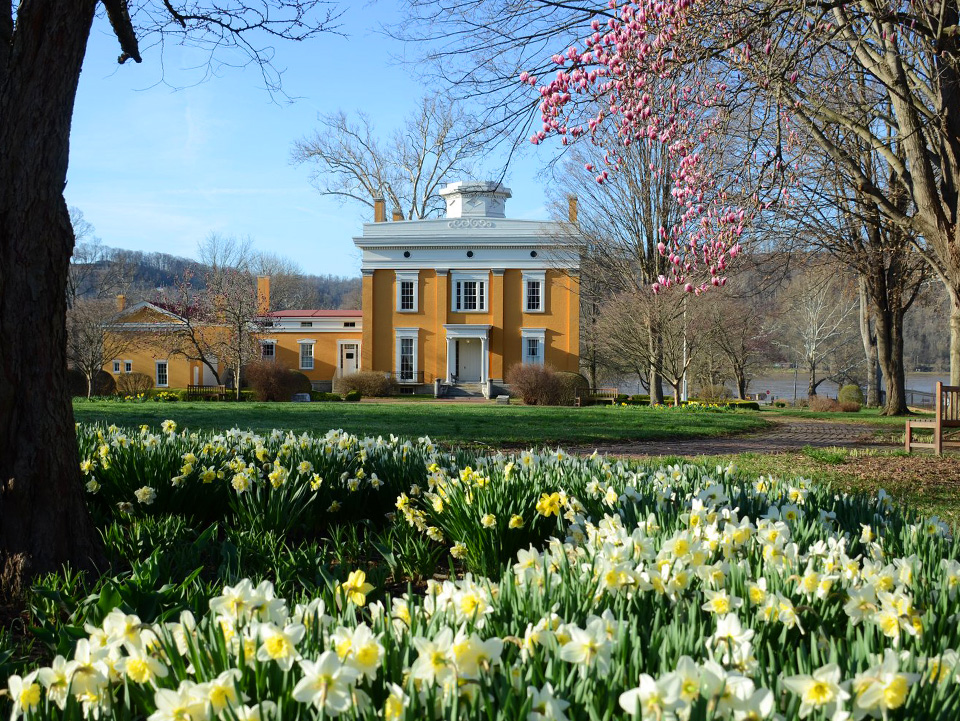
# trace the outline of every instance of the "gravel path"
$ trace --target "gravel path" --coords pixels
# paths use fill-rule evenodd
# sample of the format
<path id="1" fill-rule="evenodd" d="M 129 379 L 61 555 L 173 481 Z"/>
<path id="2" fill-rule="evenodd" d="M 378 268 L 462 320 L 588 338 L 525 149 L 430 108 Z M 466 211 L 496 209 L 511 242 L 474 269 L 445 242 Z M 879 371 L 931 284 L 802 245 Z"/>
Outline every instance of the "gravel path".
<path id="1" fill-rule="evenodd" d="M 570 452 L 591 453 L 595 450 L 613 455 L 632 456 L 653 456 L 676 455 L 690 456 L 735 454 L 747 452 L 760 453 L 775 453 L 799 450 L 806 446 L 817 447 L 880 447 L 873 438 L 873 426 L 847 423 L 832 423 L 828 421 L 790 419 L 776 422 L 775 427 L 755 433 L 715 438 L 628 442 L 591 446 L 579 446 L 570 448 Z"/>

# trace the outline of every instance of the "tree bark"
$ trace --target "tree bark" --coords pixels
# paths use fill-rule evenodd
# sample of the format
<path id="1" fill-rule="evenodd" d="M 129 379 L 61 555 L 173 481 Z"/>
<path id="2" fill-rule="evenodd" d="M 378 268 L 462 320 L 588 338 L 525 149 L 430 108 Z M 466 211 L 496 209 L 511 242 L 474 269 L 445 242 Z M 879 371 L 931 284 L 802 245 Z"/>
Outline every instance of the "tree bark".
<path id="1" fill-rule="evenodd" d="M 861 274 L 859 280 L 860 330 L 862 343 L 864 348 L 866 371 L 866 406 L 875 407 L 879 405 L 878 379 L 877 367 L 878 361 L 877 339 L 871 324 L 870 303 L 866 280 Z"/>
<path id="2" fill-rule="evenodd" d="M 950 335 L 950 385 L 956 386 L 960 385 L 960 288 L 955 288 L 948 286 L 948 290 L 951 300 L 951 305 L 949 321 Z"/>
<path id="3" fill-rule="evenodd" d="M 67 378 L 66 339 L 66 283 L 74 239 L 64 195 L 69 152 L 69 134 L 78 81 L 97 0 L 24 0 L 19 4 L 12 44 L 0 47 L 0 232 L 0 550 L 0 594 L 13 598 L 21 593 L 35 574 L 54 570 L 67 561 L 79 568 L 89 568 L 100 558 L 100 545 L 86 509 Z"/>
<path id="4" fill-rule="evenodd" d="M 741 370 L 735 370 L 734 372 L 737 388 L 738 399 L 742 400 L 746 400 L 746 391 L 748 384 L 746 373 Z"/>
<path id="5" fill-rule="evenodd" d="M 659 368 L 662 363 L 662 339 L 651 324 L 649 327 L 649 347 L 650 357 L 655 361 L 650 364 L 649 376 L 649 385 L 650 405 L 662 405 L 664 401 L 663 386 L 663 378 Z"/>

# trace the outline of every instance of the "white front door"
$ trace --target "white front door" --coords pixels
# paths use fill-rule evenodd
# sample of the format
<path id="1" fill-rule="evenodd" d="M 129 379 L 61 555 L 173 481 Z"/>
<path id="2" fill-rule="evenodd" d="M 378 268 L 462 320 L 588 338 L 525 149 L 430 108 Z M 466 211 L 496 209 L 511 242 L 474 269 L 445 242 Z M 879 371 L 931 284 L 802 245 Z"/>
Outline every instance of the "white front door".
<path id="1" fill-rule="evenodd" d="M 462 382 L 479 382 L 481 378 L 481 341 L 477 338 L 469 338 L 456 340 L 457 366 L 457 381 Z"/>
<path id="2" fill-rule="evenodd" d="M 339 362 L 340 375 L 347 375 L 358 372 L 359 367 L 359 353 L 358 344 L 352 343 L 345 343 L 340 345 L 340 364 Z"/>

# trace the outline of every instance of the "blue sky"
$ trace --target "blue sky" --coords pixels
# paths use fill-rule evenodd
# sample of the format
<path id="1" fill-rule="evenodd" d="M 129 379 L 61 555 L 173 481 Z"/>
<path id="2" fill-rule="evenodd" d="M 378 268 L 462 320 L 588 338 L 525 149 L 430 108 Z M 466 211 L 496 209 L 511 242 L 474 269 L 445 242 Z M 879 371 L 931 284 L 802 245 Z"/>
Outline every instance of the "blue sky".
<path id="1" fill-rule="evenodd" d="M 116 64 L 119 48 L 104 18 L 95 23 L 81 77 L 74 117 L 66 200 L 81 209 L 106 246 L 195 257 L 197 242 L 211 232 L 252 237 L 256 247 L 295 259 L 306 272 L 354 276 L 359 274 L 359 257 L 351 241 L 368 214 L 363 207 L 321 197 L 309 183 L 309 168 L 290 164 L 292 142 L 313 130 L 319 113 L 365 110 L 385 134 L 401 123 L 425 91 L 408 68 L 394 60 L 406 49 L 370 28 L 396 19 L 393 0 L 370 3 L 346 2 L 341 30 L 348 36 L 326 35 L 305 43 L 276 43 L 278 67 L 285 68 L 284 91 L 298 100 L 288 105 L 272 101 L 256 68 L 226 69 L 219 77 L 190 86 L 196 75 L 187 70 L 202 57 L 192 50 L 169 46 L 161 57 L 159 49 L 146 49 L 142 64 Z M 505 180 L 514 193 L 506 208 L 510 217 L 546 218 L 545 195 L 536 174 L 549 159 L 547 149 L 526 153 Z"/>

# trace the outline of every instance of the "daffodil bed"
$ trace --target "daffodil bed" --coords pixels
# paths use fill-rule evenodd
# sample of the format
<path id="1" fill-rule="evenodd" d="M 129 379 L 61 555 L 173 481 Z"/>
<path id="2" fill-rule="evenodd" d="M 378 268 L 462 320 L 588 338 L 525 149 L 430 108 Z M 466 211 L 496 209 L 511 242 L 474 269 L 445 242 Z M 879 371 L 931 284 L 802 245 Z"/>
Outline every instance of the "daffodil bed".
<path id="1" fill-rule="evenodd" d="M 171 514 L 255 525 L 264 534 L 287 528 L 293 542 L 309 542 L 311 531 L 347 519 L 395 528 L 396 547 L 377 549 L 386 563 L 408 543 L 426 542 L 451 557 L 456 576 L 427 582 L 423 591 L 387 592 L 376 584 L 380 565 L 368 561 L 334 569 L 300 598 L 286 601 L 276 591 L 286 578 L 232 580 L 190 611 L 163 612 L 142 619 L 120 604 L 101 604 L 101 612 L 49 665 L 9 677 L 12 719 L 20 718 L 277 719 L 336 717 L 370 719 L 684 719 L 951 719 L 960 717 L 959 547 L 945 524 L 898 507 L 882 492 L 875 497 L 842 495 L 802 479 L 742 478 L 733 467 L 673 466 L 654 469 L 598 457 L 570 457 L 559 451 L 485 456 L 443 453 L 428 440 L 362 439 L 334 431 L 324 437 L 245 433 L 187 434 L 169 426 L 161 436 L 87 426 L 79 430 L 91 504 L 97 518 Z"/>

